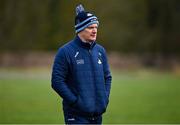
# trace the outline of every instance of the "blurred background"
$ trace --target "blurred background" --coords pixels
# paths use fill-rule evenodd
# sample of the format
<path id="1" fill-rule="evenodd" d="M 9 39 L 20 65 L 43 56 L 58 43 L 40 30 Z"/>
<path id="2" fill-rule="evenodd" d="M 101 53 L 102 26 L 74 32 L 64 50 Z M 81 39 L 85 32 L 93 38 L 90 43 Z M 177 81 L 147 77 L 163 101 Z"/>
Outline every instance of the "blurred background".
<path id="1" fill-rule="evenodd" d="M 100 24 L 98 30 L 98 36 L 97 41 L 106 48 L 113 78 L 110 101 L 107 111 L 104 115 L 103 123 L 167 123 L 180 123 L 180 55 L 180 0 L 114 0 L 108 1 L 98 0 L 94 1 L 80 0 L 71 0 L 67 1 L 59 0 L 0 0 L 0 123 L 63 123 L 63 116 L 61 102 L 61 98 L 51 89 L 51 70 L 55 54 L 60 47 L 75 37 L 74 23 L 75 15 L 75 8 L 77 4 L 82 3 L 86 10 L 92 12 L 99 18 Z"/>

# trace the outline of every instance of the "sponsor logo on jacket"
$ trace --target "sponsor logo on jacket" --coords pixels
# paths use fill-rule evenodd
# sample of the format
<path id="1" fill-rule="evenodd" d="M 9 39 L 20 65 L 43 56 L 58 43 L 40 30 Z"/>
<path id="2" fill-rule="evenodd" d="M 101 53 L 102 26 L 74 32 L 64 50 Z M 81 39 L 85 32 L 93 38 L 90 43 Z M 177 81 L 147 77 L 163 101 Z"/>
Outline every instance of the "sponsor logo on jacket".
<path id="1" fill-rule="evenodd" d="M 78 59 L 80 60 L 76 60 L 76 62 L 79 66 L 79 64 L 84 64 L 84 59 Z"/>

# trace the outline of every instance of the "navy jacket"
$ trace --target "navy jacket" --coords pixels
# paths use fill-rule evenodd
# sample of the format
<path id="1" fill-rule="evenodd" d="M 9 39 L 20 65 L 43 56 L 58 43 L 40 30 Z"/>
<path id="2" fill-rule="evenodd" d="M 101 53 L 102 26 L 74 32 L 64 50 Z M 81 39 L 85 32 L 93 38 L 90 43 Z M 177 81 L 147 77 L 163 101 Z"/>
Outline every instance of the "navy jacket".
<path id="1" fill-rule="evenodd" d="M 91 45 L 87 43 L 82 42 L 80 38 L 76 35 L 75 39 L 69 42 L 59 49 L 54 62 L 52 74 L 52 87 L 63 99 L 63 106 L 64 110 L 82 115 L 92 116 L 95 115 L 100 115 L 105 112 L 108 104 L 111 85 L 111 81 L 112 77 L 111 76 L 107 59 L 105 51 L 103 47 L 99 45 L 94 42 Z"/>

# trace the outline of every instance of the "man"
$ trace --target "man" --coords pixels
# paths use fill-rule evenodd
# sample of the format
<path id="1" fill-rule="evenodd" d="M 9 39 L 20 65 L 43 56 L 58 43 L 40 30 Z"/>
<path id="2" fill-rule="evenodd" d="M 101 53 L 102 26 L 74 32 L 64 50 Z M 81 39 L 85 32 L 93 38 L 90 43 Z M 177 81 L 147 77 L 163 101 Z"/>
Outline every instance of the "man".
<path id="1" fill-rule="evenodd" d="M 62 97 L 63 101 L 63 107 L 65 122 L 67 124 L 81 124 L 79 123 L 88 124 L 102 124 L 102 115 L 106 110 L 109 101 L 109 97 L 111 84 L 111 76 L 107 59 L 106 54 L 104 48 L 96 43 L 97 30 L 99 23 L 97 17 L 91 13 L 85 11 L 81 4 L 76 9 L 77 14 L 75 19 L 75 23 L 76 37 L 65 45 L 59 49 L 54 61 L 53 69 L 52 74 L 52 88 Z"/>

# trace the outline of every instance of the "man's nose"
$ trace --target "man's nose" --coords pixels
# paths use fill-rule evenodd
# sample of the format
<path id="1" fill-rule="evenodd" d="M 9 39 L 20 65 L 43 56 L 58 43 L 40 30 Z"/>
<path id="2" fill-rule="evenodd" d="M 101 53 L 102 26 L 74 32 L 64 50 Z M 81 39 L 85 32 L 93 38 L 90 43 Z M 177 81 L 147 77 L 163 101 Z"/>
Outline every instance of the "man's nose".
<path id="1" fill-rule="evenodd" d="M 95 28 L 93 28 L 92 32 L 95 33 L 97 33 L 97 29 Z"/>

